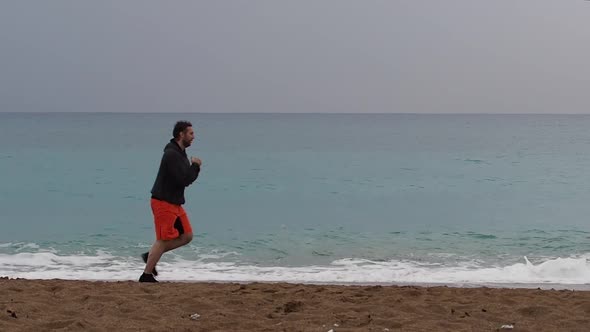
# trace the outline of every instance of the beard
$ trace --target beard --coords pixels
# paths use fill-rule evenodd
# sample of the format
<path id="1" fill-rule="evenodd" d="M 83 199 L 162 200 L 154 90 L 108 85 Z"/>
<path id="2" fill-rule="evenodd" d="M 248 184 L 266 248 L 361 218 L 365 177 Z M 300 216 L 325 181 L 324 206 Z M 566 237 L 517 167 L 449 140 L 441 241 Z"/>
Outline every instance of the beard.
<path id="1" fill-rule="evenodd" d="M 186 148 L 190 146 L 191 145 L 191 141 L 189 140 L 183 140 L 182 142 L 184 147 Z"/>

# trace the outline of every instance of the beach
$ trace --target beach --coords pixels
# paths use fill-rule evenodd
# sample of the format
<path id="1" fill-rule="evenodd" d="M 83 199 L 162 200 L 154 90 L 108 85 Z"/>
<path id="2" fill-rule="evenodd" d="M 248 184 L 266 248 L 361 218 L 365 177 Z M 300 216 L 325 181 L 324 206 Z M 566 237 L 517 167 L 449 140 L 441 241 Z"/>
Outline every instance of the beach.
<path id="1" fill-rule="evenodd" d="M 2 51 L 0 95 L 0 332 L 25 331 L 300 331 L 323 332 L 362 331 L 565 331 L 590 332 L 590 125 L 588 15 L 590 0 L 582 1 L 329 1 L 195 1 L 175 2 L 77 1 L 75 7 L 64 1 L 2 1 Z"/>
<path id="2" fill-rule="evenodd" d="M 590 291 L 493 288 L 484 287 L 474 288 L 447 287 L 332 285 L 277 283 L 210 283 L 162 282 L 158 284 L 142 284 L 131 281 L 113 281 L 35 280 L 1 278 L 0 283 L 0 331 L 192 331 L 462 331 L 586 331 L 590 326 Z"/>
<path id="3" fill-rule="evenodd" d="M 0 114 L 0 169 L 6 176 L 0 188 L 0 221 L 8 225 L 0 233 L 0 278 L 0 306 L 0 331 L 414 331 L 590 331 L 590 225 L 585 217 L 590 214 L 590 158 L 588 152 L 590 116 L 527 115 L 289 114 L 22 114 Z M 146 285 L 135 282 L 146 265 L 139 255 L 149 250 L 154 240 L 154 221 L 148 198 L 164 145 L 170 140 L 170 121 L 184 118 L 194 123 L 200 139 L 189 151 L 205 161 L 196 185 L 186 191 L 186 208 L 195 235 L 191 244 L 165 254 L 158 264 L 160 285 Z M 70 138 L 84 136 L 84 145 Z"/>

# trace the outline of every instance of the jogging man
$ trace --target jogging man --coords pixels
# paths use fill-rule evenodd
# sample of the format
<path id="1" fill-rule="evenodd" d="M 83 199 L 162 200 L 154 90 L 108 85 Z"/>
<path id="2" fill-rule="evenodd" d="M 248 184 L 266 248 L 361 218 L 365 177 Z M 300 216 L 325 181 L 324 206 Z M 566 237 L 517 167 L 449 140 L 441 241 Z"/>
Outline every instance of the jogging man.
<path id="1" fill-rule="evenodd" d="M 184 189 L 193 183 L 199 175 L 201 164 L 201 159 L 192 156 L 189 163 L 186 151 L 194 139 L 194 133 L 191 122 L 186 121 L 180 121 L 175 124 L 173 131 L 173 137 L 165 147 L 155 182 L 151 191 L 151 207 L 154 218 L 156 240 L 149 251 L 141 255 L 146 265 L 143 273 L 138 282 L 158 282 L 153 276 L 157 276 L 156 265 L 163 253 L 178 248 L 191 242 L 193 235 L 191 224 L 185 211 L 182 206 L 185 202 Z"/>

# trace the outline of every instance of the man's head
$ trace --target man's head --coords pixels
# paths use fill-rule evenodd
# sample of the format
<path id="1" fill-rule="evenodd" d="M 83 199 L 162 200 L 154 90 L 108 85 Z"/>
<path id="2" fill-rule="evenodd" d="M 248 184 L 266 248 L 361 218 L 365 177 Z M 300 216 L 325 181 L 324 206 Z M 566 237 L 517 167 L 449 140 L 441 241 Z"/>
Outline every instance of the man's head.
<path id="1" fill-rule="evenodd" d="M 178 121 L 175 125 L 173 131 L 173 135 L 174 139 L 178 142 L 180 146 L 185 148 L 189 147 L 194 139 L 194 131 L 190 122 L 186 121 Z"/>

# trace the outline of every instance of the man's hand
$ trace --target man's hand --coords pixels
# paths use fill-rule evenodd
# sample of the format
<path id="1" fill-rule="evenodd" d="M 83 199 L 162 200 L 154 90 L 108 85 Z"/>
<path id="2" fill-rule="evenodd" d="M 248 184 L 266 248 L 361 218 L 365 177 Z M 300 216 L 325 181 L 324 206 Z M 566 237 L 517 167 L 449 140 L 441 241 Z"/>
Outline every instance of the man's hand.
<path id="1" fill-rule="evenodd" d="M 191 163 L 196 164 L 200 165 L 198 166 L 200 167 L 202 163 L 201 159 L 200 159 L 196 157 L 191 157 Z"/>

